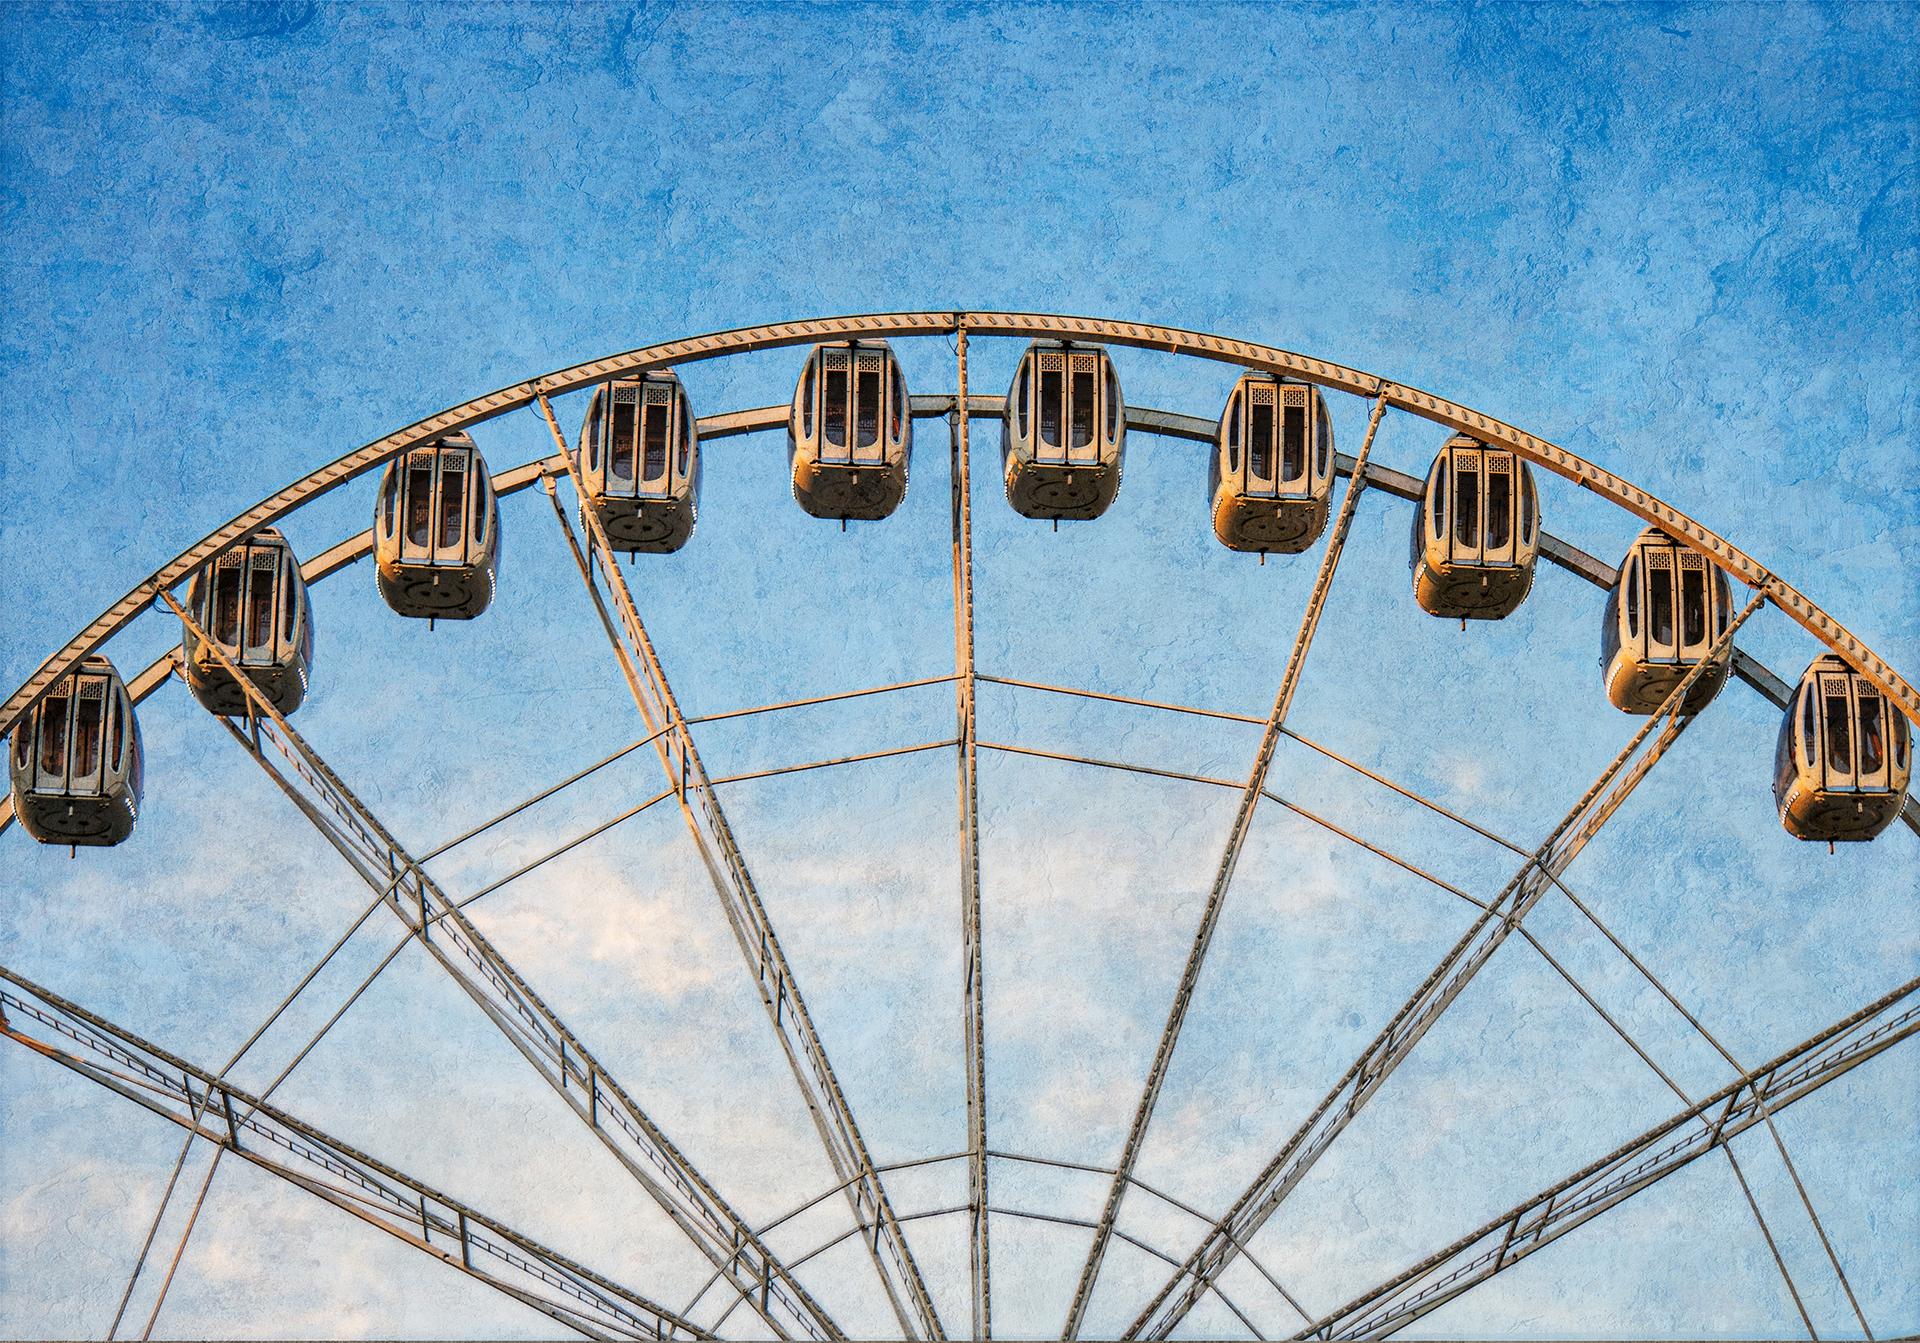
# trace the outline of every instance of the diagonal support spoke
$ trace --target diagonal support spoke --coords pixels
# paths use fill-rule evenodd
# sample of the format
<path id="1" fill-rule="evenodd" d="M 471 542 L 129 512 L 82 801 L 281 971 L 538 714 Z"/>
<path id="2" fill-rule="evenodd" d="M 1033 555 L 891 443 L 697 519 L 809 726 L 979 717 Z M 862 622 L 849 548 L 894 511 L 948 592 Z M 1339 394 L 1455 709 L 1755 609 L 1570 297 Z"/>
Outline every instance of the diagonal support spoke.
<path id="1" fill-rule="evenodd" d="M 711 1335 L 668 1309 L 560 1255 L 471 1206 L 459 1202 L 91 1013 L 0 967 L 0 1034 L 160 1115 L 225 1152 L 233 1153 L 591 1338 L 700 1339 Z M 26 1033 L 36 1025 L 47 1037 Z"/>
<path id="2" fill-rule="evenodd" d="M 583 551 L 549 481 L 548 496 L 648 731 L 666 730 L 653 745 L 751 974 L 769 1020 L 787 1056 L 837 1178 L 850 1181 L 845 1192 L 866 1246 L 902 1330 L 911 1338 L 941 1339 L 945 1336 L 931 1298 L 805 1002 L 655 650 L 639 616 L 606 533 L 590 508 L 579 510 L 591 557 Z M 578 499 L 588 497 L 577 463 L 544 392 L 534 398 L 562 455 Z M 619 620 L 611 618 L 592 576 L 596 560 Z"/>
<path id="3" fill-rule="evenodd" d="M 1757 591 L 1699 662 L 1686 675 L 1468 929 L 1348 1071 L 1131 1325 L 1127 1337 L 1165 1339 L 1199 1300 L 1204 1284 L 1216 1278 L 1290 1193 L 1507 938 L 1693 720 L 1681 712 L 1688 691 L 1713 662 L 1727 655 L 1735 634 L 1766 598 Z M 1635 756 L 1657 727 L 1660 732 L 1644 755 Z"/>
<path id="4" fill-rule="evenodd" d="M 973 1339 L 991 1339 L 990 1211 L 986 1101 L 986 1059 L 982 914 L 980 889 L 973 570 L 968 383 L 968 332 L 963 322 L 956 329 L 957 391 L 954 411 L 950 414 L 955 639 L 958 789 L 962 930 L 964 1041 L 968 1134 L 970 1285 Z"/>
<path id="5" fill-rule="evenodd" d="M 1075 1291 L 1063 1331 L 1063 1340 L 1076 1339 L 1084 1321 L 1114 1228 L 1205 959 L 1294 697 L 1311 643 L 1327 601 L 1333 578 L 1366 480 L 1365 469 L 1388 399 L 1387 387 L 1377 391 L 1349 483 L 1320 564 L 1313 587 L 1226 844 L 1140 1098 Z"/>
<path id="6" fill-rule="evenodd" d="M 842 1331 L 741 1218 L 422 868 L 167 590 L 160 594 L 246 695 L 253 712 L 245 732 L 223 717 L 220 721 L 420 942 L 636 1179 L 711 1263 L 724 1269 L 731 1284 L 779 1336 L 839 1339 Z M 269 746 L 287 762 L 292 778 L 268 757 Z"/>
<path id="7" fill-rule="evenodd" d="M 1920 1032 L 1920 979 L 1916 979 L 1678 1114 L 1653 1129 L 1326 1316 L 1298 1337 L 1317 1339 L 1382 1338 L 1393 1333 L 1674 1172 L 1869 1059 Z"/>

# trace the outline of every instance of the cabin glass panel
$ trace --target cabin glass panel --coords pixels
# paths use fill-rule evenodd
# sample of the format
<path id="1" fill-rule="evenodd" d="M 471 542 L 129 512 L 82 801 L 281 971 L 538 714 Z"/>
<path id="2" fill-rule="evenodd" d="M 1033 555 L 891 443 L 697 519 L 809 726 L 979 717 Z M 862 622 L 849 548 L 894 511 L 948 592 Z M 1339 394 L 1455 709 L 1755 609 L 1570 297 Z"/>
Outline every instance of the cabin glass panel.
<path id="1" fill-rule="evenodd" d="M 1479 480 L 1478 464 L 1463 456 L 1455 460 L 1455 485 L 1453 506 L 1454 520 L 1454 540 L 1462 547 L 1472 548 L 1476 545 L 1478 536 Z"/>
<path id="2" fill-rule="evenodd" d="M 1880 774 L 1886 760 L 1884 723 L 1881 698 L 1876 694 L 1868 694 L 1864 687 L 1859 687 L 1859 749 L 1858 772 L 1863 776 Z"/>
<path id="3" fill-rule="evenodd" d="M 66 693 L 46 696 L 41 711 L 39 769 L 45 774 L 58 776 L 66 773 L 69 719 L 71 710 L 71 700 Z"/>
<path id="4" fill-rule="evenodd" d="M 1671 554 L 1667 552 L 1648 554 L 1649 618 L 1649 639 L 1671 655 L 1674 645 L 1674 609 Z"/>
<path id="5" fill-rule="evenodd" d="M 1502 460 L 1496 458 L 1490 462 L 1486 478 L 1486 548 L 1490 551 L 1504 550 L 1510 545 L 1513 502 L 1512 491 L 1512 476 Z"/>

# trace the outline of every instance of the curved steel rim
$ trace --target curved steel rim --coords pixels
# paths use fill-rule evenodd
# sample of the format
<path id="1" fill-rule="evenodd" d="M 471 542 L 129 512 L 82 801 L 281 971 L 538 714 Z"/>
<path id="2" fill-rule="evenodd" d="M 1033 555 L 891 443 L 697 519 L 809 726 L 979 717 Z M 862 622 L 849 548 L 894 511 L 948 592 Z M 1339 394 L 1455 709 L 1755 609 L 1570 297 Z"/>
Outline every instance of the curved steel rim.
<path id="1" fill-rule="evenodd" d="M 474 398 L 372 441 L 262 500 L 188 548 L 113 604 L 41 665 L 0 707 L 0 736 L 9 733 L 22 714 L 80 661 L 133 620 L 147 604 L 246 536 L 326 492 L 447 431 L 465 428 L 534 402 L 537 397 L 563 394 L 613 376 L 737 353 L 863 335 L 896 336 L 935 335 L 965 329 L 970 334 L 1085 339 L 1198 357 L 1289 376 L 1354 395 L 1385 400 L 1387 405 L 1501 447 L 1594 492 L 1665 531 L 1768 599 L 1882 690 L 1910 721 L 1920 727 L 1920 692 L 1839 622 L 1801 593 L 1704 525 L 1627 481 L 1544 439 L 1458 403 L 1346 366 L 1273 347 L 1172 327 L 1099 318 L 1013 312 L 925 311 L 806 319 L 694 336 L 581 363 Z"/>

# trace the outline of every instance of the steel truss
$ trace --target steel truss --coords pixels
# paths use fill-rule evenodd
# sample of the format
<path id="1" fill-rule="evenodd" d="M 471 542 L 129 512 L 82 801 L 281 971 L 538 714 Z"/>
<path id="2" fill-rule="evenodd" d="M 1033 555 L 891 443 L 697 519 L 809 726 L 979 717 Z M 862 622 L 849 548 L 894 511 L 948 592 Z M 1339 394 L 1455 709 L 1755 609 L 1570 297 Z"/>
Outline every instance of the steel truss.
<path id="1" fill-rule="evenodd" d="M 593 560 L 597 560 L 618 617 L 617 627 L 592 580 L 593 564 L 582 550 L 549 482 L 548 496 L 640 714 L 655 738 L 652 744 L 742 953 L 766 1013 L 786 1055 L 837 1178 L 848 1181 L 845 1193 L 864 1242 L 901 1328 L 909 1338 L 944 1339 L 940 1320 L 839 1082 L 680 708 L 619 568 L 617 557 L 597 516 L 585 504 L 587 493 L 576 462 L 544 393 L 536 398 L 582 506 L 579 511 Z"/>
<path id="2" fill-rule="evenodd" d="M 1920 1031 L 1920 981 L 1915 979 L 1624 1145 L 1318 1321 L 1296 1337 L 1304 1339 L 1384 1338 L 1709 1152 L 1872 1057 Z"/>
<path id="3" fill-rule="evenodd" d="M 686 1318 L 548 1249 L 499 1221 L 331 1137 L 318 1129 L 0 967 L 0 1034 L 160 1115 L 218 1148 L 226 1150 L 589 1337 L 674 1340 L 712 1337 Z M 57 1039 L 43 1039 L 25 1032 L 24 1022 L 36 1022 Z"/>
<path id="4" fill-rule="evenodd" d="M 845 1335 L 725 1200 L 450 899 L 168 591 L 162 597 L 243 690 L 253 711 L 244 730 L 223 717 L 219 720 L 496 1026 L 634 1177 L 709 1261 L 716 1265 L 778 1336 L 838 1339 Z M 277 766 L 265 752 L 271 746 L 288 767 Z"/>

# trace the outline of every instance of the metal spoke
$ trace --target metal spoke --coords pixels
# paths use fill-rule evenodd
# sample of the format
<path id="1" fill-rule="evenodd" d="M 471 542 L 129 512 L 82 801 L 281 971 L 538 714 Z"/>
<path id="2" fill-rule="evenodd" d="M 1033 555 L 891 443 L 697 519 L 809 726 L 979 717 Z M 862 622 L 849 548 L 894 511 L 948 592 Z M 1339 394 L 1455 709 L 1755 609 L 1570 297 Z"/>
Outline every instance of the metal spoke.
<path id="1" fill-rule="evenodd" d="M 198 1137 L 292 1183 L 589 1337 L 674 1339 L 710 1337 L 692 1322 L 539 1244 L 488 1215 L 366 1155 L 257 1098 L 0 967 L 0 1034 L 160 1115 Z M 25 1033 L 27 1022 L 38 1022 L 50 1035 L 45 1039 Z"/>
<path id="2" fill-rule="evenodd" d="M 1170 1064 L 1173 1052 L 1257 806 L 1314 635 L 1320 619 L 1365 480 L 1366 464 L 1389 398 L 1385 386 L 1375 396 L 1365 433 L 1274 703 L 1180 979 L 1094 1235 L 1093 1242 L 1079 1278 L 1063 1331 L 1063 1339 L 1076 1339 L 1085 1317 L 1121 1204 Z"/>
<path id="3" fill-rule="evenodd" d="M 970 1296 L 974 1339 L 991 1339 L 990 1204 L 987 1157 L 986 1060 L 982 911 L 980 887 L 974 617 L 968 381 L 968 332 L 963 322 L 956 329 L 957 391 L 950 421 L 956 688 L 957 743 L 964 1035 L 969 1163 Z"/>
<path id="4" fill-rule="evenodd" d="M 548 481 L 549 499 L 648 731 L 668 729 L 654 747 L 755 984 L 838 1178 L 855 1177 L 846 1192 L 856 1223 L 868 1231 L 862 1238 L 902 1330 L 910 1337 L 945 1338 L 938 1315 L 805 1002 L 657 654 L 634 605 L 612 547 L 597 516 L 583 504 L 588 496 L 576 462 L 544 391 L 534 398 L 563 457 L 581 507 L 581 520 L 619 619 L 617 627 L 592 579 L 592 567 Z"/>
<path id="5" fill-rule="evenodd" d="M 730 1279 L 779 1336 L 844 1337 L 832 1319 L 757 1238 L 745 1222 L 438 886 L 168 591 L 161 595 L 246 696 L 254 712 L 248 734 L 221 720 L 268 774 L 372 888 L 383 893 L 383 902 L 432 955 L 713 1264 L 725 1265 Z M 286 760 L 294 778 L 268 760 L 268 745 Z"/>
<path id="6" fill-rule="evenodd" d="M 1661 1124 L 1348 1303 L 1301 1334 L 1300 1338 L 1378 1338 L 1388 1336 L 1710 1151 L 1876 1055 L 1920 1031 L 1920 1003 L 1910 1002 L 1920 990 L 1917 978 Z"/>
<path id="7" fill-rule="evenodd" d="M 1218 1275 L 1233 1260 L 1236 1242 L 1248 1242 L 1484 965 L 1693 720 L 1682 712 L 1688 692 L 1710 665 L 1727 654 L 1737 631 L 1766 598 L 1758 591 L 1696 663 L 1445 956 L 1220 1221 L 1134 1321 L 1127 1336 L 1164 1339 L 1198 1300 L 1202 1285 Z M 1644 755 L 1633 758 L 1657 727 L 1661 731 Z"/>

